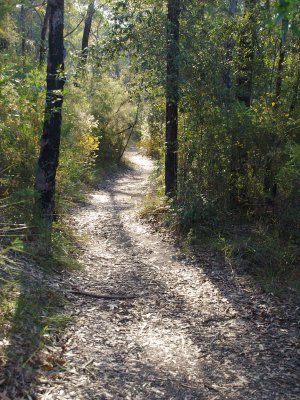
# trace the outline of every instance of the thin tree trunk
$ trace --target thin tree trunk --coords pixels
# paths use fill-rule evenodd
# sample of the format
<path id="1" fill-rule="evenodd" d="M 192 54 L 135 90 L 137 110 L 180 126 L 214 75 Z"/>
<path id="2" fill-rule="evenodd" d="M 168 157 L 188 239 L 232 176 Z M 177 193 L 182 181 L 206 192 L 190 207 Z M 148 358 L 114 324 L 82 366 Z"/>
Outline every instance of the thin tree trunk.
<path id="1" fill-rule="evenodd" d="M 271 206 L 274 204 L 277 193 L 277 185 L 275 176 L 273 155 L 273 151 L 266 155 L 265 171 L 264 180 L 264 185 L 265 201 L 267 205 Z M 282 37 L 280 41 L 279 56 L 275 86 L 275 103 L 274 112 L 277 112 L 281 98 L 284 66 L 286 55 L 285 45 L 286 39 L 286 32 L 285 28 L 288 21 L 284 19 L 282 22 Z M 270 146 L 271 150 L 275 150 L 278 145 L 274 137 Z"/>
<path id="2" fill-rule="evenodd" d="M 49 20 L 49 5 L 47 4 L 41 32 L 41 40 L 40 45 L 39 60 L 40 66 L 44 65 L 46 57 L 47 48 L 46 39 L 47 32 Z"/>
<path id="3" fill-rule="evenodd" d="M 249 108 L 251 104 L 252 91 L 253 77 L 254 55 L 255 33 L 255 12 L 256 0 L 245 0 L 245 17 L 247 20 L 241 34 L 239 46 L 239 74 L 237 80 L 237 99 L 242 102 Z"/>
<path id="4" fill-rule="evenodd" d="M 297 66 L 297 72 L 296 81 L 294 85 L 293 95 L 290 107 L 290 115 L 292 116 L 293 113 L 297 105 L 298 95 L 300 83 L 300 51 L 299 52 L 299 54 Z M 300 41 L 299 43 L 299 50 L 300 50 Z"/>
<path id="5" fill-rule="evenodd" d="M 230 2 L 228 10 L 230 16 L 235 16 L 237 12 L 238 4 L 238 0 L 230 0 Z"/>
<path id="6" fill-rule="evenodd" d="M 59 159 L 60 139 L 61 133 L 63 94 L 63 90 L 65 81 L 63 73 L 64 69 L 64 40 L 63 36 L 64 24 L 64 0 L 48 0 L 49 16 L 49 48 L 47 68 L 47 88 L 44 125 L 41 141 L 41 146 L 36 177 L 36 188 L 38 195 L 38 210 L 41 223 L 46 230 L 48 240 L 51 240 L 51 229 L 54 216 L 55 202 L 55 197 L 56 175 Z"/>
<path id="7" fill-rule="evenodd" d="M 181 7 L 180 0 L 168 0 L 167 45 L 167 69 L 166 92 L 166 147 L 165 170 L 165 191 L 167 196 L 172 197 L 176 195 L 177 189 L 178 149 L 178 114 L 179 92 L 179 60 L 180 52 L 179 43 L 180 23 L 179 19 L 180 17 Z"/>
<path id="8" fill-rule="evenodd" d="M 225 46 L 225 53 L 226 57 L 225 64 L 225 69 L 223 77 L 223 79 L 226 89 L 227 92 L 231 89 L 232 85 L 232 76 L 231 65 L 233 58 L 233 51 L 235 43 L 232 35 L 231 33 L 227 39 Z M 237 11 L 238 4 L 238 0 L 230 0 L 228 11 L 229 16 L 232 18 L 236 15 Z"/>
<path id="9" fill-rule="evenodd" d="M 20 21 L 21 39 L 21 55 L 23 58 L 23 63 L 24 61 L 25 54 L 26 50 L 26 14 L 25 7 L 26 6 L 22 5 L 20 11 Z"/>
<path id="10" fill-rule="evenodd" d="M 246 107 L 250 107 L 251 103 L 253 79 L 253 72 L 255 49 L 255 8 L 257 0 L 245 0 L 245 6 L 244 25 L 241 32 L 239 40 L 238 57 L 238 72 L 236 92 L 236 97 L 240 102 L 244 103 Z M 248 161 L 248 153 L 242 135 L 237 137 L 234 133 L 232 137 L 231 150 L 232 152 L 230 170 L 231 175 L 230 202 L 233 207 L 246 204 L 247 198 L 247 185 L 246 181 L 247 177 Z"/>
<path id="11" fill-rule="evenodd" d="M 82 59 L 81 61 L 82 65 L 85 65 L 87 61 L 89 48 L 89 41 L 92 24 L 93 18 L 95 11 L 95 1 L 93 0 L 90 4 L 88 8 L 84 29 L 82 40 Z"/>
<path id="12" fill-rule="evenodd" d="M 280 100 L 282 89 L 283 76 L 285 57 L 286 59 L 286 52 L 285 48 L 286 36 L 285 25 L 288 21 L 284 20 L 282 22 L 282 37 L 280 41 L 279 56 L 277 71 L 277 74 L 275 88 L 275 101 L 277 106 Z"/>
<path id="13" fill-rule="evenodd" d="M 235 46 L 235 42 L 232 34 L 230 33 L 225 44 L 225 57 L 226 57 L 223 77 L 223 81 L 225 85 L 225 104 L 229 105 L 230 93 L 232 86 L 232 70 L 231 66 L 233 59 L 233 51 Z M 236 163 L 237 165 L 236 149 L 235 145 L 236 141 L 236 136 L 233 130 L 231 137 L 231 149 L 230 172 L 231 179 L 230 186 L 230 192 L 229 204 L 236 204 L 238 195 L 236 190 L 237 186 L 237 170 Z M 238 0 L 230 0 L 228 10 L 228 15 L 233 19 L 237 12 Z"/>

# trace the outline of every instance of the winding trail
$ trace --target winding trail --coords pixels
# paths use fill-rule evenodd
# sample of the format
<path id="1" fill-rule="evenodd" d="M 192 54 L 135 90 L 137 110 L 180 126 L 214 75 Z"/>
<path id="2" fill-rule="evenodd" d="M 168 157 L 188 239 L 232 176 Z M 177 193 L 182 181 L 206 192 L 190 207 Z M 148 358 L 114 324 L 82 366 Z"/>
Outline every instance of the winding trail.
<path id="1" fill-rule="evenodd" d="M 170 242 L 138 219 L 137 211 L 148 188 L 148 179 L 153 167 L 151 161 L 133 150 L 128 154 L 132 167 L 101 184 L 98 190 L 91 194 L 88 203 L 81 206 L 73 215 L 73 223 L 87 239 L 81 261 L 85 266 L 84 270 L 72 274 L 70 286 L 90 292 L 135 296 L 135 299 L 111 301 L 69 295 L 68 312 L 76 316 L 74 324 L 68 329 L 63 340 L 64 369 L 40 385 L 38 399 L 63 399 L 120 400 L 168 399 L 189 400 L 197 399 L 264 400 L 291 400 L 300 398 L 299 325 L 296 317 L 280 315 L 271 298 L 250 286 L 243 278 L 232 275 L 209 254 L 187 258 Z"/>

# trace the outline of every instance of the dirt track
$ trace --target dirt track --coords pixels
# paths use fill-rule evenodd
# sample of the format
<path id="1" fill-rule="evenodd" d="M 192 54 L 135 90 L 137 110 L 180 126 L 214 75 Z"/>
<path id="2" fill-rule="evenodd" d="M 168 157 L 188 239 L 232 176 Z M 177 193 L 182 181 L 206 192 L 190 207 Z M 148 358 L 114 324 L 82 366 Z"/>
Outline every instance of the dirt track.
<path id="1" fill-rule="evenodd" d="M 298 320 L 293 316 L 277 314 L 273 300 L 258 291 L 253 291 L 244 280 L 225 271 L 222 265 L 211 257 L 187 258 L 169 242 L 138 219 L 137 209 L 148 187 L 148 178 L 153 166 L 149 160 L 132 151 L 129 155 L 132 168 L 102 183 L 98 190 L 92 193 L 87 204 L 81 206 L 73 215 L 73 223 L 88 241 L 81 261 L 85 266 L 84 271 L 75 273 L 71 279 L 71 286 L 90 292 L 135 296 L 135 300 L 103 300 L 71 295 L 67 311 L 76 316 L 74 325 L 70 327 L 63 339 L 64 370 L 57 374 L 49 375 L 38 388 L 37 399 L 68 399 L 115 400 L 173 399 L 188 400 L 198 399 L 263 400 L 291 400 L 300 398 L 300 349 Z"/>

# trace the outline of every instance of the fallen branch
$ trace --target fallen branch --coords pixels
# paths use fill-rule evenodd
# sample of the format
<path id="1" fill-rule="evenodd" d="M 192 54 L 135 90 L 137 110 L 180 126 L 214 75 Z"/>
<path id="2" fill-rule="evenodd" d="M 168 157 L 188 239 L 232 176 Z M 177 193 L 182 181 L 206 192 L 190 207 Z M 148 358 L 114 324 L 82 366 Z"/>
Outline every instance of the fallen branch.
<path id="1" fill-rule="evenodd" d="M 72 290 L 67 293 L 70 293 L 74 295 L 81 296 L 89 297 L 98 299 L 109 300 L 127 300 L 134 299 L 137 297 L 135 296 L 131 296 L 113 295 L 99 294 L 90 292 L 74 290 Z"/>

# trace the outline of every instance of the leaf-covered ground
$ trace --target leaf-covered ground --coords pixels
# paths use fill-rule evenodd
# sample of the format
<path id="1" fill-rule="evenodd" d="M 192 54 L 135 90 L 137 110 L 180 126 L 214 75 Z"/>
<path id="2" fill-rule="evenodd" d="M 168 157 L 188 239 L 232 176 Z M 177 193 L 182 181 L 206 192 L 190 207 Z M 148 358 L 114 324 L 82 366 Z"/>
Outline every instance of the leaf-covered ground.
<path id="1" fill-rule="evenodd" d="M 174 399 L 183 400 L 204 399 L 291 400 L 300 398 L 300 342 L 299 309 L 263 293 L 246 279 L 225 269 L 221 262 L 208 253 L 187 257 L 167 238 L 156 232 L 138 219 L 138 209 L 148 187 L 148 178 L 153 166 L 149 160 L 132 151 L 129 155 L 132 167 L 116 176 L 110 178 L 91 194 L 87 203 L 80 206 L 73 214 L 72 223 L 86 239 L 81 261 L 85 266 L 84 270 L 71 274 L 61 286 L 74 290 L 104 294 L 132 296 L 136 298 L 121 300 L 104 300 L 68 293 L 69 302 L 67 312 L 74 316 L 74 322 L 56 345 L 49 349 L 48 360 L 30 396 L 37 399 L 72 399 L 115 400 Z"/>

